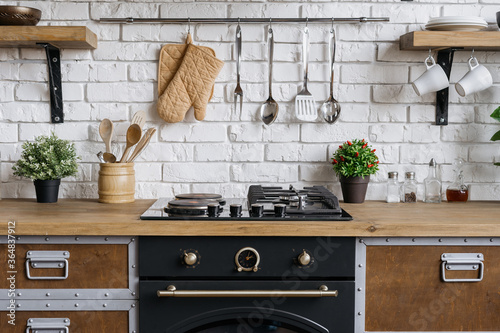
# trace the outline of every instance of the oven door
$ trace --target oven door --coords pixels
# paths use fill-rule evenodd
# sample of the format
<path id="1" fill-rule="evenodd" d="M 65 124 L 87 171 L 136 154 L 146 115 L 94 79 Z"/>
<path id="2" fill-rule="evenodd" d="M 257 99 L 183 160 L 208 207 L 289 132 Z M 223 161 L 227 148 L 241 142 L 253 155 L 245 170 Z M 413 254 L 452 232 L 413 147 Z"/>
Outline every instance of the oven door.
<path id="1" fill-rule="evenodd" d="M 354 329 L 354 281 L 249 281 L 146 281 L 140 281 L 140 331 L 151 333 L 162 332 L 179 333 L 259 333 L 263 332 L 288 333 L 352 333 Z M 327 287 L 329 292 L 322 292 L 323 286 Z M 171 292 L 173 288 L 167 286 L 175 286 L 175 292 Z M 333 291 L 337 291 L 336 297 Z"/>

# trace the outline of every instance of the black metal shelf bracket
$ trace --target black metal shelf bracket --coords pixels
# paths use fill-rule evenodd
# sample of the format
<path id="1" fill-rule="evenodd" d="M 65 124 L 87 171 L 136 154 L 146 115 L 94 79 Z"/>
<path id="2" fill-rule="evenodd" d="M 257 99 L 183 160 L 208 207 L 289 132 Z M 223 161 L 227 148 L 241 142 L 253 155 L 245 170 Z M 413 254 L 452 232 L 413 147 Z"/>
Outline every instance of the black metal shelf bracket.
<path id="1" fill-rule="evenodd" d="M 60 49 L 48 43 L 38 43 L 45 48 L 47 60 L 49 76 L 50 106 L 51 104 L 51 123 L 64 123 L 63 102 L 62 93 L 61 70 Z"/>
<path id="2" fill-rule="evenodd" d="M 436 92 L 436 124 L 441 126 L 448 125 L 448 113 L 449 91 L 449 87 Z M 446 48 L 448 49 L 438 50 L 437 63 L 444 69 L 449 81 L 453 62 L 454 52 L 464 48 Z"/>

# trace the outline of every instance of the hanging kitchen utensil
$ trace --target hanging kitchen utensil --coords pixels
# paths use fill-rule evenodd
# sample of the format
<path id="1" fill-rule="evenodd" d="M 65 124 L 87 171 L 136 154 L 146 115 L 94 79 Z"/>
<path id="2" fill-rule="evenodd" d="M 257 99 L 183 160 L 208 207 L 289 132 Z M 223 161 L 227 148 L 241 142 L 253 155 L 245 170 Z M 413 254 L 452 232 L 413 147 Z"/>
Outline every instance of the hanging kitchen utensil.
<path id="1" fill-rule="evenodd" d="M 272 80 L 273 64 L 274 42 L 273 31 L 271 25 L 271 19 L 268 32 L 269 59 L 269 96 L 267 100 L 263 103 L 260 109 L 260 115 L 263 122 L 267 125 L 269 125 L 273 123 L 277 117 L 279 109 L 278 103 L 272 98 Z"/>
<path id="2" fill-rule="evenodd" d="M 131 124 L 138 124 L 141 129 L 142 129 L 145 124 L 146 120 L 146 114 L 144 111 L 140 110 L 135 113 L 131 121 Z"/>
<path id="3" fill-rule="evenodd" d="M 138 124 L 133 124 L 129 126 L 129 127 L 126 134 L 126 148 L 119 162 L 120 163 L 126 162 L 127 160 L 128 155 L 131 148 L 133 146 L 141 139 L 142 133 L 141 129 Z"/>
<path id="4" fill-rule="evenodd" d="M 335 123 L 338 119 L 341 111 L 341 107 L 337 100 L 333 96 L 334 71 L 334 67 L 336 46 L 336 40 L 335 31 L 333 27 L 333 19 L 332 21 L 332 27 L 330 31 L 329 48 L 329 63 L 331 72 L 330 73 L 330 95 L 328 99 L 322 104 L 320 108 L 320 112 L 322 116 L 325 121 L 331 124 Z"/>
<path id="5" fill-rule="evenodd" d="M 99 126 L 99 133 L 106 146 L 106 152 L 111 153 L 111 141 L 114 129 L 114 125 L 112 121 L 106 118 L 101 121 L 101 122 Z"/>
<path id="6" fill-rule="evenodd" d="M 297 118 L 304 121 L 312 121 L 316 120 L 318 115 L 314 99 L 311 93 L 307 90 L 308 74 L 308 67 L 309 45 L 309 30 L 307 26 L 307 20 L 306 25 L 304 29 L 303 36 L 303 56 L 304 84 L 303 88 L 295 98 L 295 113 Z"/>
<path id="7" fill-rule="evenodd" d="M 236 110 L 238 103 L 238 99 L 239 101 L 239 110 L 240 114 L 242 112 L 243 92 L 243 91 L 240 85 L 240 75 L 241 55 L 242 39 L 241 32 L 241 28 L 238 21 L 238 24 L 236 30 L 236 39 L 235 43 L 237 56 L 236 62 L 237 76 L 237 82 L 236 87 L 234 91 L 234 104 L 235 110 Z"/>

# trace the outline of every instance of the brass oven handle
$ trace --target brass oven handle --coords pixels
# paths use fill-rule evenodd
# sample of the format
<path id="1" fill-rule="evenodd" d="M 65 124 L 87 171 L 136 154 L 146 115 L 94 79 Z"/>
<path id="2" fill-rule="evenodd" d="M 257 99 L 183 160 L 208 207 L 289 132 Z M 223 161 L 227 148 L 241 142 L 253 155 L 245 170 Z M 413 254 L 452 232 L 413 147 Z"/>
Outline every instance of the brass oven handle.
<path id="1" fill-rule="evenodd" d="M 338 297 L 338 290 L 328 290 L 327 286 L 323 285 L 317 290 L 292 290 L 288 291 L 278 290 L 177 290 L 174 285 L 169 285 L 166 290 L 157 290 L 157 296 L 160 297 L 222 297 L 226 298 L 233 297 L 308 297 L 306 298 L 315 297 Z"/>

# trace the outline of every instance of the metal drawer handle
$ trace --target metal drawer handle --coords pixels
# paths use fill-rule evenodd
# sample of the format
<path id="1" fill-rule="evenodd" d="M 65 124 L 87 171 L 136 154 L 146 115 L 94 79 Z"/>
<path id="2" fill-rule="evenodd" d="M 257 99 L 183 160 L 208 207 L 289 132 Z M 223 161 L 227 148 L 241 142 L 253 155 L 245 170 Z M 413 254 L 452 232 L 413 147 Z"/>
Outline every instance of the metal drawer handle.
<path id="1" fill-rule="evenodd" d="M 68 278 L 68 268 L 69 264 L 67 259 L 70 257 L 69 251 L 28 251 L 26 255 L 26 272 L 28 279 L 35 280 L 60 280 Z M 64 276 L 31 276 L 30 271 L 30 265 L 32 269 L 39 268 L 64 268 Z"/>
<path id="2" fill-rule="evenodd" d="M 293 290 L 289 291 L 275 290 L 204 290 L 177 290 L 174 285 L 169 285 L 166 290 L 157 290 L 157 297 L 222 297 L 226 298 L 231 297 L 338 297 L 338 290 L 333 290 L 329 291 L 327 286 L 323 285 L 317 290 Z"/>
<path id="3" fill-rule="evenodd" d="M 60 332 L 69 333 L 69 329 L 68 327 L 70 324 L 70 318 L 29 318 L 27 321 L 27 326 L 26 333 L 34 332 L 47 331 L 53 332 L 56 331 Z"/>
<path id="4" fill-rule="evenodd" d="M 442 265 L 441 263 L 442 278 L 444 282 L 477 282 L 482 281 L 484 274 L 484 265 L 483 263 L 484 257 L 482 253 L 443 253 L 441 256 Z M 450 279 L 446 278 L 446 270 L 459 270 L 463 271 L 468 270 L 474 270 L 478 271 L 478 277 L 473 279 L 468 278 L 466 279 Z"/>

